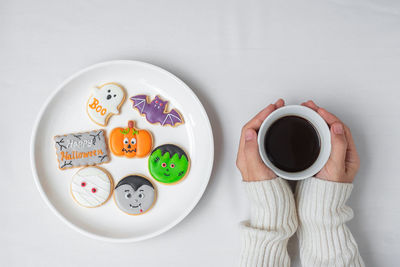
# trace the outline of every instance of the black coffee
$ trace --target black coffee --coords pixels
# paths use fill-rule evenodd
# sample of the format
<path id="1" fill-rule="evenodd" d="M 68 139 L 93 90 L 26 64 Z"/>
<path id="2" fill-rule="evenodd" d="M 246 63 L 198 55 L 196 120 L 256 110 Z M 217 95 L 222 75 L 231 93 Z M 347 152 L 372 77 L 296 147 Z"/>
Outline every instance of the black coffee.
<path id="1" fill-rule="evenodd" d="M 318 134 L 313 125 L 305 119 L 297 116 L 287 116 L 279 119 L 272 124 L 265 135 L 265 150 L 269 160 L 278 168 L 284 171 L 291 172 L 297 172 L 302 171 L 310 167 L 316 160 L 320 152 L 320 139 Z"/>

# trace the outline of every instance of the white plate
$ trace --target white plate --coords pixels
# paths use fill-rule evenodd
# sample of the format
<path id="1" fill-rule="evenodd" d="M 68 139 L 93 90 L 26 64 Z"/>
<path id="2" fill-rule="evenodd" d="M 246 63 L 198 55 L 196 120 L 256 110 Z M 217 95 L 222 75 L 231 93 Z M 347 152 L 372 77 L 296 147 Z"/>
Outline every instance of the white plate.
<path id="1" fill-rule="evenodd" d="M 187 85 L 170 73 L 158 67 L 146 63 L 134 61 L 111 61 L 94 65 L 79 72 L 63 82 L 49 99 L 40 113 L 34 129 L 31 144 L 31 164 L 37 186 L 43 198 L 54 213 L 72 228 L 88 236 L 103 240 L 121 242 L 137 241 L 150 238 L 169 230 L 187 216 L 199 201 L 208 183 L 213 165 L 214 151 L 212 130 L 206 113 L 201 103 Z M 140 216 L 130 216 L 120 211 L 111 199 L 101 207 L 89 209 L 77 205 L 70 195 L 69 189 L 71 178 L 78 169 L 58 170 L 53 136 L 58 135 L 104 128 L 108 135 L 114 127 L 126 127 L 128 120 L 135 120 L 135 127 L 150 130 L 154 135 L 154 147 L 166 143 L 175 143 L 187 151 L 191 159 L 191 168 L 189 174 L 181 183 L 174 185 L 163 185 L 157 182 L 158 197 L 155 206 L 148 212 Z M 85 105 L 90 93 L 90 86 L 100 85 L 106 82 L 118 82 L 126 88 L 127 98 L 121 109 L 121 113 L 110 118 L 108 126 L 100 127 L 91 121 L 85 111 Z M 184 117 L 185 123 L 174 128 L 169 126 L 152 125 L 133 108 L 129 97 L 137 94 L 148 94 L 153 97 L 157 94 L 169 101 L 169 108 L 177 108 Z M 112 174 L 115 184 L 123 177 L 129 174 L 138 173 L 150 178 L 147 166 L 148 157 L 141 159 L 131 159 L 112 156 L 110 163 L 101 165 Z"/>

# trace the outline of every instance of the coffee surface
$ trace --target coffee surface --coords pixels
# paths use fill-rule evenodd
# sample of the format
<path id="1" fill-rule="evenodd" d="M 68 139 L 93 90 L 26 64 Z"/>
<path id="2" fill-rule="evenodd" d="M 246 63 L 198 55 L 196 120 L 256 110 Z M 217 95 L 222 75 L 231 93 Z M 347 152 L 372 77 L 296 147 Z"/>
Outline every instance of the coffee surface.
<path id="1" fill-rule="evenodd" d="M 318 134 L 313 125 L 305 119 L 297 116 L 285 116 L 275 121 L 268 130 L 265 136 L 265 151 L 270 161 L 278 168 L 287 172 L 297 172 L 302 171 L 310 167 L 316 160 L 320 152 L 320 139 Z"/>

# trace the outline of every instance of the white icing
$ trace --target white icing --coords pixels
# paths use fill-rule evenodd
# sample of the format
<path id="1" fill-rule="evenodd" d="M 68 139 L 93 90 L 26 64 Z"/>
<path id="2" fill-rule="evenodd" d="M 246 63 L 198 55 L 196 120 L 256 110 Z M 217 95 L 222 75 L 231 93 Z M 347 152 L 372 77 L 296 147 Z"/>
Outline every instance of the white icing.
<path id="1" fill-rule="evenodd" d="M 89 99 L 86 105 L 87 112 L 90 118 L 97 123 L 101 125 L 106 125 L 108 117 L 113 114 L 119 114 L 118 107 L 124 99 L 125 94 L 123 89 L 119 86 L 115 84 L 107 84 L 97 88 L 92 88 L 92 94 Z"/>
<path id="2" fill-rule="evenodd" d="M 87 207 L 94 207 L 98 206 L 102 204 L 109 198 L 111 191 L 111 183 L 110 179 L 107 174 L 102 170 L 98 168 L 94 167 L 88 167 L 80 169 L 73 177 L 71 184 L 71 192 L 75 200 L 81 205 Z M 91 190 L 95 188 L 96 192 L 94 194 Z M 85 184 L 84 188 L 82 185 L 83 181 Z"/>

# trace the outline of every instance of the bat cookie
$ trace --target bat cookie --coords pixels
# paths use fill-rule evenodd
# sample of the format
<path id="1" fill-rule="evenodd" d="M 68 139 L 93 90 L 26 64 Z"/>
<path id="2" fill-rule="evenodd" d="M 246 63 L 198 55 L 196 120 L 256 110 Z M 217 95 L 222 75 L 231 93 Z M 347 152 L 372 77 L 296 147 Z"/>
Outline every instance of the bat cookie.
<path id="1" fill-rule="evenodd" d="M 137 95 L 130 98 L 133 103 L 133 108 L 136 108 L 140 114 L 145 116 L 147 121 L 153 124 L 159 123 L 163 126 L 168 125 L 172 126 L 176 126 L 184 123 L 183 118 L 179 112 L 175 109 L 170 110 L 172 111 L 167 112 L 167 107 L 168 101 L 163 101 L 158 95 L 149 103 L 147 95 Z"/>
<path id="2" fill-rule="evenodd" d="M 114 128 L 110 134 L 109 143 L 110 148 L 113 154 L 117 156 L 124 156 L 130 158 L 135 157 L 135 156 L 140 158 L 147 156 L 150 152 L 152 148 L 152 136 L 150 132 L 146 130 L 141 130 L 134 128 L 134 121 L 128 121 L 128 127 L 124 129 L 123 127 Z"/>
<path id="3" fill-rule="evenodd" d="M 108 172 L 101 168 L 97 167 L 86 167 L 79 170 L 73 177 L 71 183 L 71 194 L 74 200 L 80 205 L 84 207 L 91 208 L 97 207 L 103 205 L 110 197 L 112 193 L 113 189 L 113 180 Z"/>
<path id="4" fill-rule="evenodd" d="M 172 144 L 166 144 L 157 147 L 153 150 L 149 158 L 148 163 L 149 171 L 152 177 L 159 182 L 166 184 L 174 184 L 180 182 L 188 173 L 190 165 L 190 160 L 188 156 L 184 151 L 184 150 L 177 146 Z"/>
<path id="5" fill-rule="evenodd" d="M 107 83 L 97 87 L 92 88 L 91 96 L 89 98 L 86 104 L 87 113 L 90 119 L 97 124 L 101 126 L 106 126 L 110 117 L 115 114 L 119 114 L 119 108 L 123 103 L 125 99 L 125 91 L 122 86 L 121 86 L 116 83 Z"/>
<path id="6" fill-rule="evenodd" d="M 143 214 L 152 208 L 155 202 L 156 198 L 156 191 L 154 185 L 146 178 L 142 176 L 136 175 L 129 175 L 120 180 L 115 188 L 114 193 L 114 199 L 119 209 L 126 213 L 130 215 L 139 215 Z"/>
<path id="7" fill-rule="evenodd" d="M 103 130 L 96 130 L 88 132 L 74 133 L 56 136 L 54 136 L 56 152 L 60 170 L 82 166 L 91 166 L 105 163 L 110 161 L 109 155 L 105 138 L 105 134 Z"/>

